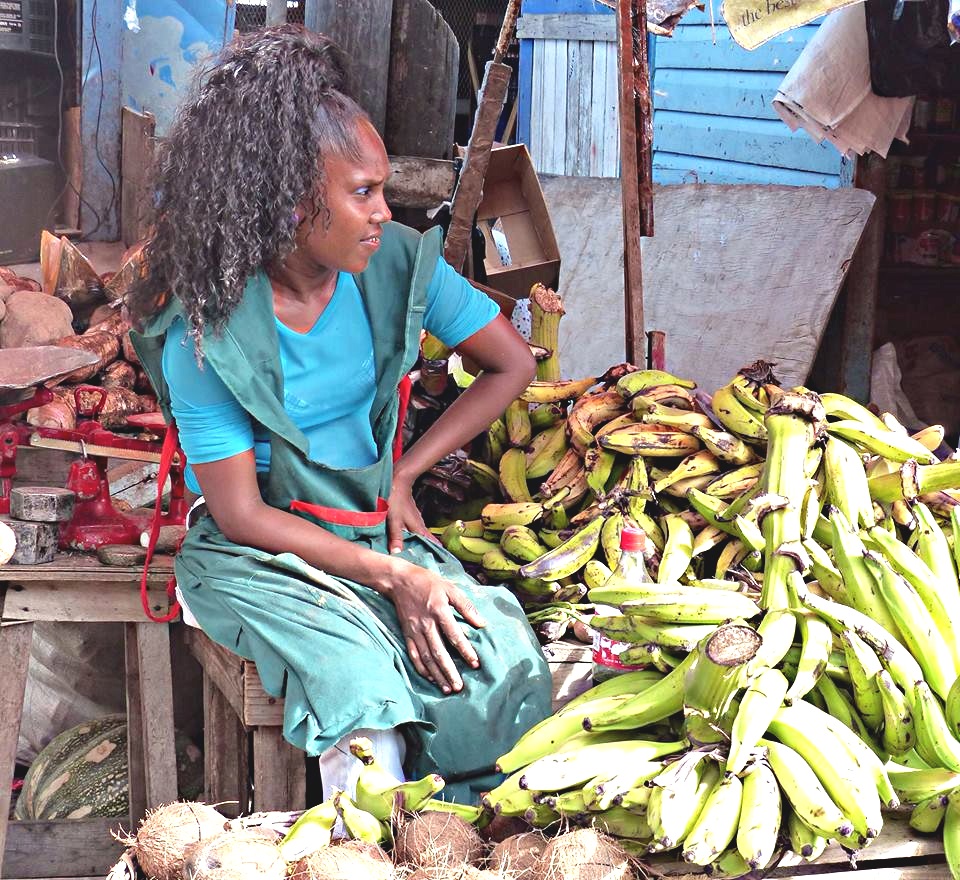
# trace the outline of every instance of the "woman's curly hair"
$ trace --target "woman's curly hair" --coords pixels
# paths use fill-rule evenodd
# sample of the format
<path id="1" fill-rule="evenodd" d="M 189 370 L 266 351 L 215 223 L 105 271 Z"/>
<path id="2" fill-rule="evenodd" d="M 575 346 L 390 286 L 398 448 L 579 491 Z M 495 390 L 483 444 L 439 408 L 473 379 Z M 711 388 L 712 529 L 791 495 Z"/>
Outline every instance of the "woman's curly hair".
<path id="1" fill-rule="evenodd" d="M 191 336 L 198 343 L 207 328 L 218 333 L 241 299 L 246 281 L 252 273 L 284 259 L 293 249 L 301 202 L 325 223 L 323 155 L 358 156 L 357 122 L 368 117 L 343 91 L 345 76 L 341 52 L 329 38 L 294 24 L 244 34 L 226 47 L 212 67 L 201 71 L 186 102 L 181 106 L 167 137 L 160 143 L 153 177 L 152 231 L 143 251 L 147 270 L 127 299 L 131 314 L 139 323 L 159 308 L 171 293 L 183 303 Z"/>

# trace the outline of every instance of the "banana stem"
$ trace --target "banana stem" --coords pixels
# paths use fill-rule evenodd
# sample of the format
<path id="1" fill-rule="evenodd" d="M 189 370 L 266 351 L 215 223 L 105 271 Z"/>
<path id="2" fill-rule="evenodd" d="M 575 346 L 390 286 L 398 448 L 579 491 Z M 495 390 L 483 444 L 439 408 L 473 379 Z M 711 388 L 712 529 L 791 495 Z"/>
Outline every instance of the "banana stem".
<path id="1" fill-rule="evenodd" d="M 545 349 L 550 352 L 549 356 L 537 361 L 537 379 L 543 381 L 555 381 L 560 379 L 559 342 L 559 325 L 561 317 L 565 314 L 561 297 L 554 291 L 538 283 L 532 287 L 529 295 L 531 318 L 531 333 L 530 342 Z"/>
<path id="2" fill-rule="evenodd" d="M 960 488 L 960 462 L 946 461 L 938 464 L 917 466 L 912 482 L 899 472 L 872 477 L 868 482 L 871 496 L 877 502 L 888 502 L 910 498 L 915 490 L 917 495 L 949 489 Z M 905 492 L 904 482 L 906 482 L 909 491 Z M 911 491 L 910 483 L 916 481 Z"/>
<path id="3" fill-rule="evenodd" d="M 756 655 L 762 640 L 753 628 L 744 624 L 730 623 L 721 626 L 705 638 L 698 648 L 696 657 L 684 680 L 684 730 L 692 746 L 724 742 L 729 736 L 729 711 L 734 698 L 741 685 L 743 667 Z"/>

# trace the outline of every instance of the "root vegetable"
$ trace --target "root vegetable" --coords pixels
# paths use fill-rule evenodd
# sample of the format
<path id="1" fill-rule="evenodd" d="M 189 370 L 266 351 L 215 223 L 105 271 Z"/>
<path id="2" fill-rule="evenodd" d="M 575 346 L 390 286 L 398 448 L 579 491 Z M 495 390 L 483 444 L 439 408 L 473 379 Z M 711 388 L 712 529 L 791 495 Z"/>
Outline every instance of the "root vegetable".
<path id="1" fill-rule="evenodd" d="M 184 863 L 184 853 L 189 845 L 215 836 L 223 831 L 226 819 L 212 807 L 198 802 L 174 802 L 160 807 L 148 813 L 140 825 L 135 837 L 121 838 L 121 842 L 128 846 L 131 853 L 144 873 L 155 880 L 181 880 Z"/>
<path id="2" fill-rule="evenodd" d="M 225 830 L 214 836 L 191 844 L 184 853 L 183 877 L 187 880 L 219 880 L 224 877 L 233 880 L 284 880 L 286 873 L 286 865 L 279 853 L 276 834 L 268 829 L 251 828 L 238 830 Z"/>
<path id="3" fill-rule="evenodd" d="M 28 410 L 26 417 L 27 423 L 36 427 L 49 427 L 68 430 L 73 430 L 76 426 L 76 409 L 73 386 L 62 386 L 51 389 L 55 399 L 49 403 Z"/>
<path id="4" fill-rule="evenodd" d="M 290 880 L 356 880 L 360 878 L 367 880 L 392 880 L 395 875 L 394 865 L 386 854 L 377 846 L 353 841 L 348 841 L 342 844 L 323 847 L 296 862 L 290 874 Z"/>
<path id="5" fill-rule="evenodd" d="M 130 389 L 118 387 L 103 389 L 105 397 L 103 407 L 95 417 L 105 428 L 113 428 L 125 426 L 127 416 L 139 413 L 143 410 L 140 396 Z M 80 394 L 81 411 L 88 411 L 96 402 L 93 390 L 87 391 L 81 389 Z"/>
<path id="6" fill-rule="evenodd" d="M 140 365 L 140 361 L 135 349 L 130 338 L 130 332 L 128 329 L 121 337 L 122 354 L 125 360 L 135 365 Z"/>
<path id="7" fill-rule="evenodd" d="M 101 385 L 106 388 L 113 387 L 121 387 L 131 389 L 135 387 L 137 377 L 135 367 L 124 360 L 117 360 L 105 367 L 101 380 Z"/>
<path id="8" fill-rule="evenodd" d="M 590 828 L 575 830 L 558 836 L 547 844 L 541 860 L 541 877 L 545 880 L 635 880 L 635 875 L 631 868 L 629 858 L 625 850 L 612 839 Z"/>
<path id="9" fill-rule="evenodd" d="M 505 871 L 518 880 L 536 880 L 539 874 L 542 855 L 548 841 L 540 834 L 535 832 L 526 832 L 505 839 L 496 845 L 489 855 L 489 866 L 496 871 Z"/>
<path id="10" fill-rule="evenodd" d="M 131 322 L 122 312 L 120 308 L 111 308 L 109 313 L 103 319 L 96 323 L 92 323 L 83 335 L 88 335 L 98 332 L 108 332 L 118 337 L 118 340 L 128 334 L 131 328 Z"/>
<path id="11" fill-rule="evenodd" d="M 482 858 L 484 850 L 483 842 L 474 826 L 453 814 L 440 812 L 423 812 L 402 822 L 395 835 L 394 852 L 396 860 L 414 868 L 433 868 L 474 864 Z"/>
<path id="12" fill-rule="evenodd" d="M 65 337 L 56 342 L 58 346 L 86 351 L 95 354 L 98 358 L 97 362 L 89 366 L 80 368 L 52 383 L 54 384 L 83 382 L 95 375 L 118 357 L 120 350 L 119 336 L 109 331 L 89 331 L 83 335 Z"/>

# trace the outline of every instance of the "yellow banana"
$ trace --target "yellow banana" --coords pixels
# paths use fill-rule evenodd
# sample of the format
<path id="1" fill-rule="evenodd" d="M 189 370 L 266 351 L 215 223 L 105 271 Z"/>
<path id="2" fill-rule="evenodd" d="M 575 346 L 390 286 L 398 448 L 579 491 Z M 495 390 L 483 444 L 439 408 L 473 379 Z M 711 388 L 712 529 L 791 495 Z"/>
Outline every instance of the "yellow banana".
<path id="1" fill-rule="evenodd" d="M 625 413 L 627 407 L 623 397 L 614 390 L 583 395 L 572 407 L 567 419 L 567 429 L 572 446 L 582 455 L 594 440 L 593 429 Z"/>
<path id="2" fill-rule="evenodd" d="M 536 434 L 532 439 L 529 446 L 525 451 L 526 479 L 535 479 L 546 476 L 551 473 L 563 457 L 569 447 L 563 423 L 559 423 Z"/>
<path id="3" fill-rule="evenodd" d="M 534 406 L 530 410 L 529 416 L 531 421 L 531 427 L 534 432 L 540 432 L 565 420 L 566 413 L 563 407 L 556 403 L 545 403 Z"/>
<path id="4" fill-rule="evenodd" d="M 641 424 L 632 424 L 597 436 L 597 442 L 604 448 L 630 455 L 640 455 L 646 457 L 674 457 L 685 456 L 700 449 L 700 441 L 692 435 L 679 430 Z"/>
<path id="5" fill-rule="evenodd" d="M 524 450 L 514 447 L 505 451 L 499 462 L 499 482 L 505 498 L 512 502 L 529 502 L 533 501 L 527 482 L 526 460 Z"/>
<path id="6" fill-rule="evenodd" d="M 481 512 L 481 518 L 485 528 L 501 531 L 511 525 L 528 525 L 541 517 L 544 513 L 544 505 L 534 502 L 512 502 L 510 503 L 493 503 L 485 505 Z"/>
<path id="7" fill-rule="evenodd" d="M 583 462 L 587 484 L 598 498 L 605 496 L 608 481 L 610 480 L 617 457 L 615 453 L 597 446 L 591 446 L 585 452 Z"/>
<path id="8" fill-rule="evenodd" d="M 485 449 L 484 454 L 488 463 L 495 466 L 499 460 L 504 451 L 509 446 L 509 441 L 505 420 L 501 417 L 494 420 L 488 429 L 485 435 L 484 442 Z"/>
<path id="9" fill-rule="evenodd" d="M 345 827 L 350 837 L 368 843 L 379 844 L 389 839 L 389 827 L 368 812 L 359 808 L 345 792 L 341 791 L 334 796 L 334 803 L 340 813 Z"/>
<path id="10" fill-rule="evenodd" d="M 520 569 L 521 576 L 551 581 L 561 580 L 579 571 L 595 553 L 599 545 L 604 518 L 599 516 L 582 528 L 560 545 L 552 549 L 538 559 L 524 564 Z"/>
<path id="11" fill-rule="evenodd" d="M 680 516 L 676 514 L 668 514 L 663 521 L 666 532 L 666 542 L 662 553 L 657 575 L 657 583 L 677 582 L 682 579 L 691 563 L 693 548 L 693 535 L 692 530 L 686 521 Z"/>
<path id="12" fill-rule="evenodd" d="M 756 381 L 748 377 L 742 372 L 738 372 L 728 384 L 735 397 L 748 409 L 756 413 L 762 418 L 771 402 L 763 381 Z"/>
<path id="13" fill-rule="evenodd" d="M 696 427 L 711 427 L 712 423 L 708 416 L 700 412 L 656 402 L 647 397 L 637 396 L 631 402 L 631 409 L 636 420 L 648 424 L 659 424 L 673 427 L 690 432 Z"/>
<path id="14" fill-rule="evenodd" d="M 707 525 L 698 531 L 695 537 L 693 547 L 693 558 L 704 554 L 728 541 L 730 536 L 720 528 L 711 525 Z"/>
<path id="15" fill-rule="evenodd" d="M 711 404 L 714 414 L 726 430 L 749 442 L 765 442 L 767 438 L 767 431 L 763 420 L 753 411 L 745 407 L 734 395 L 729 385 L 717 390 L 713 395 Z"/>
<path id="16" fill-rule="evenodd" d="M 590 627 L 615 640 L 635 644 L 654 645 L 662 649 L 686 652 L 692 651 L 700 642 L 716 628 L 716 624 L 673 624 L 633 614 L 621 615 L 596 615 L 590 619 Z"/>
<path id="17" fill-rule="evenodd" d="M 747 464 L 725 473 L 711 482 L 705 489 L 706 494 L 725 499 L 732 499 L 751 489 L 758 484 L 763 468 L 763 463 Z"/>
<path id="18" fill-rule="evenodd" d="M 584 583 L 589 590 L 598 588 L 608 581 L 612 573 L 610 568 L 604 563 L 599 560 L 594 559 L 587 562 L 583 570 Z"/>
<path id="19" fill-rule="evenodd" d="M 519 576 L 520 563 L 508 557 L 499 546 L 484 553 L 481 559 L 481 565 L 490 579 L 497 581 L 511 580 Z"/>
<path id="20" fill-rule="evenodd" d="M 618 567 L 621 554 L 620 544 L 621 534 L 624 524 L 624 515 L 619 511 L 615 511 L 605 518 L 601 529 L 600 544 L 607 567 L 612 571 Z"/>
<path id="21" fill-rule="evenodd" d="M 686 387 L 673 383 L 663 383 L 644 389 L 643 396 L 648 402 L 654 405 L 660 404 L 675 409 L 693 410 L 695 403 L 694 398 Z"/>
<path id="22" fill-rule="evenodd" d="M 285 861 L 294 862 L 330 844 L 332 835 L 332 830 L 340 816 L 332 798 L 306 810 L 289 829 L 279 845 L 280 853 Z"/>
<path id="23" fill-rule="evenodd" d="M 618 380 L 616 390 L 625 398 L 630 398 L 650 388 L 660 385 L 673 385 L 688 389 L 696 388 L 696 383 L 678 377 L 664 371 L 656 370 L 638 370 L 625 375 Z"/>
<path id="24" fill-rule="evenodd" d="M 634 610 L 643 616 L 669 622 L 703 624 L 719 624 L 731 619 L 741 618 L 750 619 L 761 612 L 755 601 L 744 594 L 700 587 L 673 585 L 652 585 L 649 590 L 637 589 L 633 598 L 621 603 L 621 609 L 626 613 Z M 608 591 L 612 594 L 616 589 L 605 586 L 589 593 L 591 601 L 604 603 Z"/>
<path id="25" fill-rule="evenodd" d="M 522 400 L 532 404 L 557 403 L 567 400 L 575 400 L 598 383 L 597 377 L 587 377 L 577 380 L 533 381 L 521 396 Z"/>
<path id="26" fill-rule="evenodd" d="M 376 760 L 371 740 L 366 737 L 358 737 L 350 740 L 349 747 L 352 754 L 360 760 L 362 766 L 357 779 L 355 800 L 356 806 L 383 821 L 389 821 L 397 809 L 412 812 L 417 810 L 444 787 L 444 779 L 436 774 L 430 774 L 418 780 L 403 781 L 394 777 Z"/>
<path id="27" fill-rule="evenodd" d="M 500 538 L 500 546 L 504 553 L 512 559 L 518 562 L 528 562 L 538 558 L 547 552 L 548 548 L 542 544 L 536 533 L 527 526 L 519 525 L 510 525 L 503 529 Z"/>
<path id="28" fill-rule="evenodd" d="M 441 542 L 447 550 L 463 562 L 480 563 L 484 553 L 498 546 L 480 538 L 470 537 L 465 534 L 465 526 L 463 521 L 458 520 L 445 527 L 440 537 Z"/>
<path id="29" fill-rule="evenodd" d="M 463 466 L 465 471 L 485 495 L 494 496 L 499 490 L 499 476 L 497 471 L 485 463 L 467 458 L 464 462 Z"/>
<path id="30" fill-rule="evenodd" d="M 508 405 L 503 417 L 506 425 L 509 444 L 513 447 L 525 448 L 530 442 L 532 437 L 532 429 L 529 414 L 529 404 L 525 401 L 519 398 Z"/>
<path id="31" fill-rule="evenodd" d="M 898 688 L 889 674 L 884 669 L 876 674 L 876 681 L 880 692 L 883 712 L 882 742 L 884 749 L 894 756 L 902 755 L 915 747 L 916 738 L 913 713 L 908 704 L 904 693 Z"/>
<path id="32" fill-rule="evenodd" d="M 784 696 L 784 702 L 790 704 L 802 698 L 813 689 L 824 673 L 830 658 L 833 639 L 831 630 L 820 617 L 809 611 L 797 611 L 796 615 L 801 641 L 801 649 L 796 671 L 793 680 Z"/>
<path id="33" fill-rule="evenodd" d="M 555 466 L 541 485 L 540 494 L 544 497 L 549 498 L 562 488 L 571 485 L 577 477 L 583 465 L 582 459 L 574 448 L 569 448 Z"/>
<path id="34" fill-rule="evenodd" d="M 825 392 L 819 395 L 827 417 L 834 421 L 851 420 L 867 424 L 878 430 L 886 430 L 886 426 L 881 419 L 866 407 L 854 400 L 844 395 L 833 392 Z"/>
<path id="35" fill-rule="evenodd" d="M 701 440 L 706 448 L 720 460 L 738 466 L 750 464 L 758 461 L 758 454 L 740 438 L 734 434 L 722 430 L 709 427 L 695 427 L 690 431 Z"/>
<path id="36" fill-rule="evenodd" d="M 826 441 L 824 457 L 827 496 L 832 503 L 841 510 L 852 526 L 872 527 L 875 523 L 873 506 L 866 475 L 861 457 L 849 443 L 836 437 L 828 436 Z"/>
<path id="37" fill-rule="evenodd" d="M 674 469 L 654 483 L 654 491 L 658 493 L 663 491 L 676 482 L 689 478 L 717 474 L 720 470 L 720 462 L 714 455 L 707 450 L 701 450 L 684 458 Z"/>

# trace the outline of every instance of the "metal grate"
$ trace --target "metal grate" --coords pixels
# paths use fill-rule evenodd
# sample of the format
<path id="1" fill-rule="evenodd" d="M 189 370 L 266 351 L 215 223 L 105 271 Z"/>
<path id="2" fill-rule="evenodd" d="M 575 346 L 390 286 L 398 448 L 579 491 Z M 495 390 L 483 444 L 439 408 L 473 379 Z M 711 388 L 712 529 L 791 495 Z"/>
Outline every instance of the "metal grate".
<path id="1" fill-rule="evenodd" d="M 237 0 L 235 26 L 238 31 L 243 32 L 254 30 L 264 27 L 266 22 L 267 0 Z M 286 7 L 286 22 L 303 23 L 305 19 L 304 11 L 307 0 L 287 0 Z"/>
<path id="2" fill-rule="evenodd" d="M 37 146 L 36 142 L 37 126 L 25 123 L 4 122 L 0 121 L 0 155 L 31 156 L 37 156 Z"/>

